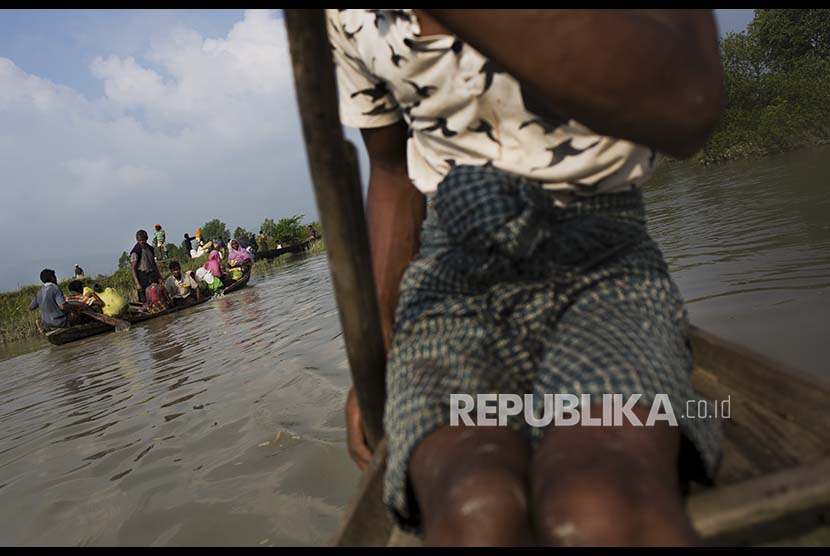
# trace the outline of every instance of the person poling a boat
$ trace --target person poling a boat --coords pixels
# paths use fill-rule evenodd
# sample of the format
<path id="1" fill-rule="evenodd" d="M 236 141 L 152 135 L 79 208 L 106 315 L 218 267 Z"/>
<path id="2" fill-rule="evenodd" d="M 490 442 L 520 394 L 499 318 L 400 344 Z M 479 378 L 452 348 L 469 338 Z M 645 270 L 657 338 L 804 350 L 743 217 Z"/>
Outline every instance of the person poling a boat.
<path id="1" fill-rule="evenodd" d="M 137 291 L 139 302 L 146 303 L 145 291 L 148 286 L 158 280 L 161 276 L 156 262 L 154 250 L 148 243 L 148 233 L 144 230 L 138 230 L 136 233 L 136 243 L 130 253 L 130 263 L 132 275 L 135 287 Z"/>
<path id="2" fill-rule="evenodd" d="M 383 499 L 399 527 L 424 534 L 427 545 L 548 545 L 691 544 L 697 542 L 681 497 L 681 483 L 712 478 L 719 456 L 720 427 L 713 420 L 681 420 L 678 428 L 661 421 L 648 428 L 624 420 L 620 426 L 531 427 L 522 415 L 512 416 L 502 428 L 450 425 L 451 394 L 533 394 L 539 415 L 544 394 L 642 395 L 632 412 L 644 422 L 655 396 L 667 393 L 677 416 L 694 393 L 688 383 L 692 365 L 683 300 L 659 249 L 647 232 L 640 186 L 652 172 L 657 150 L 682 158 L 699 149 L 715 125 L 723 95 L 717 33 L 711 10 L 327 10 L 343 125 L 360 128 L 370 159 L 367 217 L 381 320 L 388 351 L 384 424 L 388 446 Z M 364 469 L 370 457 L 353 388 L 347 399 L 347 435 L 351 455 Z"/>

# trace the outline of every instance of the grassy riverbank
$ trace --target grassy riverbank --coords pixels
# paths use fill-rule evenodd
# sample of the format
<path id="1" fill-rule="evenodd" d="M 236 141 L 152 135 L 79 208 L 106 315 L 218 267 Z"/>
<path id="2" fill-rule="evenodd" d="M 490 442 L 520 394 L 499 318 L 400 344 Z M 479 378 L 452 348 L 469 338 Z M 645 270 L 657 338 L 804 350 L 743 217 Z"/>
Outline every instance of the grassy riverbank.
<path id="1" fill-rule="evenodd" d="M 42 285 L 24 286 L 16 291 L 0 293 L 0 345 L 40 335 L 38 327 L 40 311 L 29 311 L 29 305 Z M 97 283 L 104 287 L 111 287 L 127 300 L 137 301 L 137 296 L 129 268 L 123 268 L 110 275 L 100 275 L 96 277 L 86 277 L 81 280 L 85 286 L 91 287 Z M 254 277 L 272 268 L 283 266 L 296 258 L 325 251 L 325 242 L 321 240 L 312 245 L 308 251 L 298 254 L 286 254 L 270 261 L 264 260 L 255 263 L 253 269 Z M 194 270 L 203 264 L 208 259 L 206 255 L 198 259 L 189 259 L 179 261 L 184 271 Z M 58 282 L 64 295 L 68 294 L 68 284 L 74 279 L 69 279 Z M 167 261 L 160 261 L 160 267 L 163 275 L 168 276 Z"/>

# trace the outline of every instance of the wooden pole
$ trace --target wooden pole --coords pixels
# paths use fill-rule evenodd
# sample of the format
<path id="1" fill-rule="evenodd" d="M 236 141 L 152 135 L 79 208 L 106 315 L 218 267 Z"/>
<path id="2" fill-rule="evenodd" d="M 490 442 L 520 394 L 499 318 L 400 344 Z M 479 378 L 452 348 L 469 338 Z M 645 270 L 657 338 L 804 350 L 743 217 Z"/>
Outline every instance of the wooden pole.
<path id="1" fill-rule="evenodd" d="M 357 160 L 354 148 L 345 142 L 339 117 L 335 72 L 328 39 L 324 11 L 315 9 L 289 9 L 284 11 L 295 83 L 309 165 L 322 226 L 325 231 L 328 259 L 348 358 L 368 441 L 373 448 L 383 437 L 382 417 L 385 398 L 385 352 L 381 332 Z"/>

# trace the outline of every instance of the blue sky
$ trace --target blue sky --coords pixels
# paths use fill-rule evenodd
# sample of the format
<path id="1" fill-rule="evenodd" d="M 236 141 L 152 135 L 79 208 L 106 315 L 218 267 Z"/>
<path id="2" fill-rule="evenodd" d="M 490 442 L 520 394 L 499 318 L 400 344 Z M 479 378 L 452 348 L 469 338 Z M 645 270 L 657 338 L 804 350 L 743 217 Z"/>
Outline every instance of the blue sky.
<path id="1" fill-rule="evenodd" d="M 4 201 L 0 208 L 0 237 L 15 244 L 16 264 L 0 266 L 0 291 L 35 282 L 41 267 L 55 268 L 62 278 L 79 262 L 89 274 L 112 272 L 120 252 L 131 248 L 135 230 L 161 222 L 174 242 L 211 218 L 221 218 L 232 229 L 238 225 L 254 231 L 264 218 L 305 214 L 309 220 L 316 218 L 300 131 L 280 11 L 208 10 L 0 10 L 0 171 Z M 722 33 L 742 30 L 752 18 L 752 10 L 715 10 Z M 359 144 L 358 134 L 349 130 L 347 135 Z M 364 175 L 367 160 L 361 148 Z"/>

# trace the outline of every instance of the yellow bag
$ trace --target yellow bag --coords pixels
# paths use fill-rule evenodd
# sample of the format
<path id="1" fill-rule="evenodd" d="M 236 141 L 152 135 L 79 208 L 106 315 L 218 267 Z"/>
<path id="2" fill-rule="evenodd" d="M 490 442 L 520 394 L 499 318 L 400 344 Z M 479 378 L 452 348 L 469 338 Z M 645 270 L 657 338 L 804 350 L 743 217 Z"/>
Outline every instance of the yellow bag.
<path id="1" fill-rule="evenodd" d="M 102 311 L 106 316 L 118 316 L 124 313 L 127 307 L 127 303 L 116 291 L 109 287 L 97 295 L 104 301 L 105 305 Z"/>
<path id="2" fill-rule="evenodd" d="M 233 267 L 228 269 L 228 272 L 231 278 L 236 281 L 237 280 L 241 279 L 244 274 L 244 269 L 240 267 Z"/>

